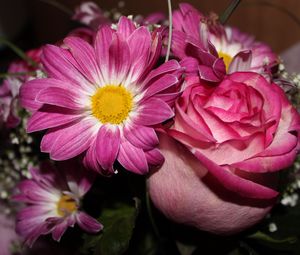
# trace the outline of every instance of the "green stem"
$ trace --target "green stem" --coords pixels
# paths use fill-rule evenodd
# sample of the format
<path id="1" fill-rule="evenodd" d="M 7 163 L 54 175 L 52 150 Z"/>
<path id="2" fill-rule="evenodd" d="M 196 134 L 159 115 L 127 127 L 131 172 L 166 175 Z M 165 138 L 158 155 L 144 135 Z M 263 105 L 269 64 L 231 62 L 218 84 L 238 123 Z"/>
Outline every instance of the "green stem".
<path id="1" fill-rule="evenodd" d="M 145 185 L 146 189 L 145 193 L 146 197 L 146 207 L 150 222 L 153 229 L 154 233 L 158 240 L 161 240 L 161 236 L 157 226 L 155 222 L 154 217 L 152 211 L 152 207 L 150 198 L 147 186 L 147 182 Z"/>
<path id="2" fill-rule="evenodd" d="M 172 37 L 172 26 L 173 22 L 172 17 L 172 5 L 171 0 L 168 0 L 168 7 L 169 23 L 169 31 L 168 40 L 167 51 L 165 59 L 165 61 L 166 63 L 169 59 L 171 47 Z"/>
<path id="3" fill-rule="evenodd" d="M 10 48 L 10 49 L 16 53 L 16 55 L 17 55 L 24 60 L 30 65 L 34 67 L 38 66 L 38 64 L 25 54 L 25 52 L 23 51 L 18 47 L 6 39 L 2 37 L 0 37 L 0 44 L 3 44 Z"/>
<path id="4" fill-rule="evenodd" d="M 220 15 L 219 20 L 221 24 L 225 24 L 228 20 L 234 11 L 238 6 L 240 4 L 241 0 L 232 0 L 228 7 L 226 8 L 224 12 Z"/>
<path id="5" fill-rule="evenodd" d="M 70 16 L 72 16 L 74 12 L 70 9 L 64 5 L 58 2 L 59 1 L 49 0 L 38 0 L 54 7 L 55 7 L 65 13 Z"/>
<path id="6" fill-rule="evenodd" d="M 33 76 L 37 73 L 35 72 L 17 72 L 15 73 L 0 73 L 0 78 L 16 77 L 20 76 L 31 75 Z"/>

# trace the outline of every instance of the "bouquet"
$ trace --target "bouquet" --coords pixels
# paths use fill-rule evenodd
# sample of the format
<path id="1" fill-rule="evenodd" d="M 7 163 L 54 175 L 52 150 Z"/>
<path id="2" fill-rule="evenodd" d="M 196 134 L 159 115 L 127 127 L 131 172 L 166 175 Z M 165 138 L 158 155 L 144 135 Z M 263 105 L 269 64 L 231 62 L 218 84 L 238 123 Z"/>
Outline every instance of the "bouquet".
<path id="1" fill-rule="evenodd" d="M 267 45 L 225 23 L 240 1 L 232 1 L 222 16 L 214 14 L 205 15 L 188 3 L 181 3 L 174 9 L 169 1 L 169 17 L 159 12 L 146 16 L 126 16 L 119 10 L 105 11 L 94 2 L 84 2 L 73 11 L 72 19 L 79 26 L 55 44 L 47 44 L 25 52 L 2 37 L 0 41 L 16 52 L 21 59 L 11 62 L 0 86 L 0 132 L 1 138 L 0 179 L 1 211 L 0 215 L 1 255 L 18 254 L 97 254 L 106 255 L 137 254 L 141 255 L 152 254 L 190 255 L 194 254 L 299 254 L 300 218 L 298 199 L 300 184 L 297 156 L 300 144 L 299 75 L 286 72 L 282 59 Z"/>

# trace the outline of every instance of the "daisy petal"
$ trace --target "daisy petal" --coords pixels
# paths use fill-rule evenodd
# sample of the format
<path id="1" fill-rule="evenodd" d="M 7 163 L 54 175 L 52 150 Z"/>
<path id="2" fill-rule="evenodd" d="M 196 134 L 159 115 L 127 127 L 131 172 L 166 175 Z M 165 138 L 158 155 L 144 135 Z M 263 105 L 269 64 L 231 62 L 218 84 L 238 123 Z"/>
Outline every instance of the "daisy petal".
<path id="1" fill-rule="evenodd" d="M 103 125 L 98 132 L 97 138 L 96 141 L 96 148 L 97 154 L 96 156 L 99 163 L 104 170 L 107 170 L 112 168 L 113 164 L 116 159 L 119 150 L 120 140 L 120 132 L 118 127 L 114 130 L 111 129 L 105 125 Z"/>
<path id="2" fill-rule="evenodd" d="M 125 141 L 120 144 L 120 148 L 117 160 L 118 160 L 121 165 L 128 170 L 138 174 L 146 174 L 148 171 L 148 166 L 144 151 L 143 150 L 136 147 L 130 143 L 126 141 Z"/>
<path id="3" fill-rule="evenodd" d="M 174 116 L 174 112 L 172 110 L 169 105 L 160 99 L 156 98 L 151 98 L 144 102 L 143 103 L 142 108 L 138 114 L 138 116 L 134 121 L 137 125 L 148 126 L 155 125 L 163 122 L 173 117 Z"/>
<path id="4" fill-rule="evenodd" d="M 89 233 L 96 233 L 103 229 L 102 223 L 101 225 L 96 219 L 95 219 L 83 212 L 80 212 L 76 214 L 76 220 L 79 226 L 84 230 Z"/>

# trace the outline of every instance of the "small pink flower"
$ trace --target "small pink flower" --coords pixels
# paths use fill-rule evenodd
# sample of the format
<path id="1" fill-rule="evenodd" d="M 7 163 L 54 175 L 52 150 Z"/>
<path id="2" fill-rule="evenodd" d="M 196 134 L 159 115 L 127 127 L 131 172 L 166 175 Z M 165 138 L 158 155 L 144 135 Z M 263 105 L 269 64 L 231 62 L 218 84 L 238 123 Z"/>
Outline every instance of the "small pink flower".
<path id="1" fill-rule="evenodd" d="M 255 41 L 253 37 L 240 32 L 236 28 L 225 27 L 218 23 L 216 15 L 206 17 L 192 6 L 186 3 L 182 3 L 179 10 L 174 11 L 174 30 L 172 46 L 173 54 L 181 60 L 183 65 L 187 68 L 187 72 L 194 73 L 199 73 L 200 78 L 212 82 L 218 82 L 222 80 L 226 73 L 230 74 L 237 71 L 252 71 L 262 74 L 269 75 L 271 68 L 278 64 L 278 57 L 272 51 L 270 47 L 260 42 Z"/>
<path id="2" fill-rule="evenodd" d="M 96 3 L 92 2 L 83 2 L 75 9 L 75 13 L 72 18 L 74 20 L 78 21 L 83 24 L 95 30 L 101 25 L 106 24 L 110 24 L 111 22 L 108 17 L 106 17 L 104 13 Z"/>
<path id="3" fill-rule="evenodd" d="M 93 177 L 88 172 L 78 168 L 74 163 L 69 161 L 62 167 L 59 170 L 48 163 L 43 164 L 40 168 L 31 168 L 30 171 L 32 178 L 21 182 L 18 186 L 21 194 L 15 195 L 14 200 L 26 203 L 26 207 L 20 211 L 17 217 L 16 231 L 24 238 L 27 245 L 32 246 L 39 236 L 52 233 L 53 240 L 59 241 L 68 227 L 73 227 L 76 223 L 84 230 L 91 233 L 96 233 L 102 229 L 102 225 L 93 218 L 80 210 L 80 200 L 87 192 L 90 188 L 93 182 Z"/>
<path id="4" fill-rule="evenodd" d="M 153 127 L 173 117 L 174 113 L 170 107 L 179 94 L 179 79 L 182 69 L 177 61 L 173 60 L 153 69 L 160 55 L 161 47 L 161 34 L 156 31 L 150 33 L 146 27 L 142 26 L 137 28 L 131 20 L 121 17 L 116 31 L 108 26 L 101 27 L 96 36 L 93 46 L 79 38 L 69 37 L 64 40 L 64 48 L 49 45 L 45 47 L 42 61 L 49 78 L 30 81 L 23 85 L 21 89 L 21 99 L 23 106 L 34 112 L 28 122 L 28 132 L 48 129 L 41 142 L 41 151 L 50 153 L 50 157 L 54 160 L 64 160 L 72 158 L 83 153 L 85 165 L 90 168 L 110 174 L 114 172 L 113 165 L 116 160 L 127 169 L 136 173 L 143 174 L 147 173 L 150 165 L 157 165 L 163 163 L 163 158 L 157 149 L 158 139 Z"/>
<path id="5" fill-rule="evenodd" d="M 42 67 L 33 67 L 29 65 L 26 61 L 22 60 L 18 60 L 11 63 L 9 67 L 7 72 L 12 74 L 17 73 L 24 73 L 24 75 L 12 76 L 5 79 L 2 85 L 0 85 L 0 126 L 4 125 L 8 128 L 14 128 L 19 124 L 20 120 L 18 116 L 19 107 L 18 102 L 19 90 L 21 86 L 24 82 L 33 78 L 33 75 L 28 74 Z M 37 63 L 40 63 L 41 48 L 31 50 L 26 53 L 28 57 L 29 57 Z"/>
<path id="6" fill-rule="evenodd" d="M 161 174 L 160 170 L 150 178 L 150 189 L 155 203 L 173 219 L 193 223 L 191 214 L 195 214 L 196 225 L 200 228 L 218 233 L 237 232 L 255 223 L 265 215 L 272 205 L 271 201 L 277 196 L 276 185 L 276 179 L 273 173 L 291 166 L 299 150 L 300 116 L 288 100 L 281 88 L 275 84 L 269 83 L 263 76 L 250 72 L 237 72 L 225 77 L 223 81 L 216 86 L 212 86 L 196 78 L 188 78 L 186 88 L 182 95 L 175 104 L 176 113 L 173 126 L 167 132 L 170 137 L 165 138 L 163 153 L 166 160 Z M 183 144 L 189 151 L 175 146 L 175 142 L 167 142 L 171 137 Z M 168 179 L 168 184 L 162 185 L 164 179 Z M 248 211 L 252 218 L 244 217 Z M 178 190 L 175 194 L 172 188 L 176 186 Z M 166 149 L 174 146 L 175 150 Z M 223 217 L 225 222 L 219 224 Z M 183 160 L 185 156 L 191 160 Z M 195 179 L 198 174 L 200 179 Z M 192 196 L 186 200 L 189 194 Z M 236 209 L 237 213 L 233 214 Z"/>

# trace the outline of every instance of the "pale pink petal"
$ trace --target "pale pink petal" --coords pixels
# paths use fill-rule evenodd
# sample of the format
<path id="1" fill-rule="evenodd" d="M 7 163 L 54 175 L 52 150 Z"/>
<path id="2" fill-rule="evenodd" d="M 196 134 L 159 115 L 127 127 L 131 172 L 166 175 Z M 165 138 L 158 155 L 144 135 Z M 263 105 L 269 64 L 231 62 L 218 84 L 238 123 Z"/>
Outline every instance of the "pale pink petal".
<path id="1" fill-rule="evenodd" d="M 225 168 L 218 165 L 204 156 L 204 155 L 197 151 L 192 150 L 192 152 L 200 161 L 207 169 L 207 170 L 217 178 L 224 187 L 232 191 L 237 193 L 242 196 L 259 199 L 271 199 L 277 196 L 279 193 L 274 190 L 269 188 L 253 182 L 249 180 L 244 179 L 234 174 Z"/>
<path id="2" fill-rule="evenodd" d="M 119 152 L 118 157 L 117 159 L 122 166 L 129 171 L 131 171 L 138 174 L 145 174 L 149 171 L 147 161 L 144 151 L 141 149 L 136 147 L 130 143 L 126 141 L 124 141 L 120 144 L 120 148 Z"/>
<path id="3" fill-rule="evenodd" d="M 230 64 L 229 68 L 228 73 L 231 73 L 239 71 L 245 71 L 249 70 L 251 65 L 252 59 L 252 52 L 249 50 L 245 51 L 240 51 L 233 59 Z"/>

